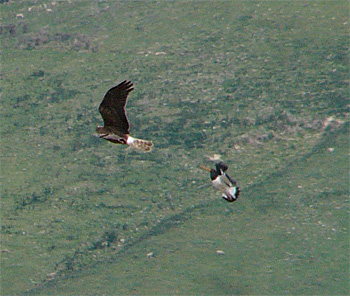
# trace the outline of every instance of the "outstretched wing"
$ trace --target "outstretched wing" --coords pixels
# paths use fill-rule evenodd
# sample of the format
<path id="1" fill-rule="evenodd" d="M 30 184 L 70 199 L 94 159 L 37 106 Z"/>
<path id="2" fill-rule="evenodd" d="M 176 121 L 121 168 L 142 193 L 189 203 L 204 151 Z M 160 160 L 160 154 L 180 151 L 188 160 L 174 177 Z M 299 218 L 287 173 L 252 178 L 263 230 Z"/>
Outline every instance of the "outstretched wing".
<path id="1" fill-rule="evenodd" d="M 231 186 L 236 186 L 237 184 L 237 182 L 233 179 L 226 173 L 224 174 L 225 176 L 231 184 Z"/>
<path id="2" fill-rule="evenodd" d="M 99 111 L 103 118 L 105 127 L 113 128 L 120 132 L 124 134 L 129 134 L 129 123 L 125 111 L 125 107 L 128 94 L 133 90 L 132 86 L 133 86 L 132 82 L 125 80 L 118 85 L 112 88 L 106 93 L 102 102 L 99 107 Z"/>

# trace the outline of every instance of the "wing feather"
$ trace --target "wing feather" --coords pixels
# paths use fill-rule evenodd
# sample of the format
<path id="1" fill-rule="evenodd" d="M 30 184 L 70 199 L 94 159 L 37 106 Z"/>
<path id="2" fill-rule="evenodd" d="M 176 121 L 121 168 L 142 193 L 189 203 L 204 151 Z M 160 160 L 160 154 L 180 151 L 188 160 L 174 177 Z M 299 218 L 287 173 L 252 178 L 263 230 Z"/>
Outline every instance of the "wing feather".
<path id="1" fill-rule="evenodd" d="M 236 186 L 237 184 L 237 182 L 233 179 L 226 173 L 224 174 L 227 179 L 231 184 L 230 186 Z"/>
<path id="2" fill-rule="evenodd" d="M 125 111 L 125 107 L 127 99 L 128 94 L 133 90 L 133 82 L 125 80 L 116 86 L 112 88 L 106 93 L 102 102 L 99 107 L 99 111 L 103 118 L 105 127 L 108 127 L 124 134 L 129 134 L 129 123 Z"/>

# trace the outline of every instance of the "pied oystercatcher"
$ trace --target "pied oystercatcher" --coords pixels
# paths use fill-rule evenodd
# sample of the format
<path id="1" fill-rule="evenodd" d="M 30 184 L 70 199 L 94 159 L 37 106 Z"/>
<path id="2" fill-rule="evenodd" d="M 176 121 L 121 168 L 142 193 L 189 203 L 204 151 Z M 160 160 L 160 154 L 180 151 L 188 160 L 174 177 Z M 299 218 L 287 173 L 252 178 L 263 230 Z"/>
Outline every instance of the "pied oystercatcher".
<path id="1" fill-rule="evenodd" d="M 215 169 L 211 169 L 203 166 L 201 166 L 202 169 L 210 172 L 210 176 L 212 181 L 212 185 L 217 189 L 222 192 L 223 192 L 223 196 L 222 197 L 229 202 L 234 202 L 238 198 L 240 193 L 240 189 L 237 185 L 237 182 L 230 177 L 226 172 L 228 168 L 228 167 L 225 163 L 221 162 L 215 164 Z"/>

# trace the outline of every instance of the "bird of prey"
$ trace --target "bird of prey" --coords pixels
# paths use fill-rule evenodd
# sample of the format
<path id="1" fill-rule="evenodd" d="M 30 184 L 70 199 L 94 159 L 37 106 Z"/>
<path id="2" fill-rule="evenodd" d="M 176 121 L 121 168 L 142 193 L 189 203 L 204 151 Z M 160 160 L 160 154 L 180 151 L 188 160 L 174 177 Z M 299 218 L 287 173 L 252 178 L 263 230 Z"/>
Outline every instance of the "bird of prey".
<path id="1" fill-rule="evenodd" d="M 228 168 L 228 167 L 225 163 L 221 162 L 215 164 L 215 169 L 211 169 L 203 166 L 201 166 L 202 169 L 210 172 L 210 176 L 212 181 L 212 185 L 217 189 L 223 193 L 222 197 L 227 201 L 230 202 L 236 201 L 239 196 L 240 192 L 240 188 L 237 186 L 237 182 L 230 177 L 226 172 Z"/>
<path id="2" fill-rule="evenodd" d="M 96 130 L 97 134 L 96 136 L 117 144 L 125 144 L 140 150 L 148 152 L 151 151 L 153 144 L 151 141 L 139 139 L 130 136 L 129 131 L 129 123 L 125 111 L 125 107 L 128 95 L 133 89 L 133 82 L 125 80 L 116 86 L 110 89 L 105 95 L 102 102 L 99 107 L 99 111 L 102 116 L 104 122 L 104 126 L 98 126 Z"/>

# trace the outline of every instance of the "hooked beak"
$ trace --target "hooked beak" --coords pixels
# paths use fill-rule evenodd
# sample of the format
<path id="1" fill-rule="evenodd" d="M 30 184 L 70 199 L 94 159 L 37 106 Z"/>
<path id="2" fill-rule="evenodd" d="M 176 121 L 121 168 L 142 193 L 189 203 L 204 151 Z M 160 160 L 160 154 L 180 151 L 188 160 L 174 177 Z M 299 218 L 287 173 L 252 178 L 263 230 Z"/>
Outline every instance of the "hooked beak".
<path id="1" fill-rule="evenodd" d="M 200 167 L 201 169 L 206 171 L 211 172 L 211 169 L 207 167 L 201 165 Z"/>

